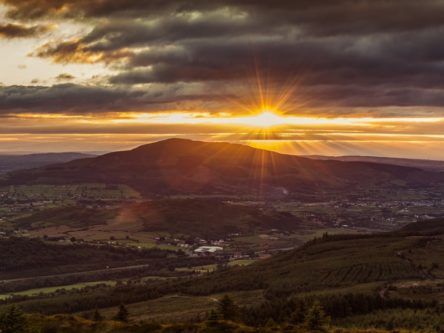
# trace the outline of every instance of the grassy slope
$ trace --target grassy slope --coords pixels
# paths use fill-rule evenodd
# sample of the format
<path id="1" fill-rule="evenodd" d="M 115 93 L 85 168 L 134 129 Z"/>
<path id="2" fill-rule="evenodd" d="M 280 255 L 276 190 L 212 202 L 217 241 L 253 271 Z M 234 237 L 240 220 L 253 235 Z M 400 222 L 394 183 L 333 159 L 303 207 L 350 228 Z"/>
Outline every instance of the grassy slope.
<path id="1" fill-rule="evenodd" d="M 161 307 L 160 312 L 173 312 L 179 317 L 190 313 L 194 298 L 189 296 L 195 296 L 197 314 L 210 298 L 222 293 L 238 293 L 244 290 L 249 290 L 260 299 L 263 288 L 266 297 L 272 296 L 286 297 L 292 294 L 303 295 L 377 292 L 383 297 L 390 297 L 392 290 L 387 290 L 387 284 L 393 285 L 397 283 L 409 281 L 438 280 L 443 279 L 444 253 L 443 229 L 439 229 L 442 234 L 426 235 L 429 225 L 425 224 L 418 232 L 407 234 L 403 232 L 379 235 L 357 236 L 350 235 L 332 236 L 308 243 L 302 248 L 280 254 L 272 258 L 243 267 L 235 267 L 222 271 L 218 271 L 197 279 L 181 284 L 172 290 L 174 294 L 178 291 L 190 295 L 171 303 L 171 292 L 167 292 L 164 297 L 136 304 L 128 306 L 137 314 L 142 316 L 159 315 L 157 310 L 149 307 Z M 73 302 L 83 295 L 72 295 L 68 298 Z M 54 299 L 44 301 L 56 304 Z M 113 292 L 106 289 L 107 295 Z M 430 295 L 421 294 L 428 299 Z"/>
<path id="2" fill-rule="evenodd" d="M 68 206 L 66 207 L 61 207 L 53 208 L 37 212 L 28 216 L 22 217 L 14 221 L 15 225 L 20 228 L 27 229 L 34 229 L 60 225 L 83 228 L 107 223 L 107 221 L 115 216 L 116 212 L 113 210 L 94 208 L 88 208 L 77 206 Z"/>
<path id="3" fill-rule="evenodd" d="M 49 244 L 38 240 L 19 238 L 13 238 L 9 239 L 0 239 L 0 278 L 7 278 L 44 275 L 98 269 L 104 269 L 108 266 L 115 267 L 152 263 L 152 259 L 165 261 L 170 252 L 157 249 L 153 249 L 141 251 L 136 249 L 123 248 L 119 249 L 108 246 L 99 247 L 86 245 L 63 245 Z"/>
<path id="4" fill-rule="evenodd" d="M 179 321 L 184 321 L 189 320 L 198 316 L 204 316 L 209 310 L 216 310 L 218 302 L 225 294 L 217 294 L 205 296 L 193 296 L 175 294 L 165 296 L 160 298 L 138 303 L 129 304 L 127 307 L 132 320 L 146 320 L 144 321 L 155 320 L 164 322 Z M 262 291 L 248 291 L 244 292 L 234 292 L 227 294 L 240 306 L 246 306 L 259 305 L 263 300 Z M 115 307 L 107 308 L 101 310 L 102 315 L 108 319 L 112 319 L 116 311 Z"/>
<path id="5" fill-rule="evenodd" d="M 178 323 L 160 324 L 151 322 L 133 323 L 126 324 L 108 320 L 100 322 L 96 322 L 76 316 L 66 316 L 62 315 L 52 316 L 45 316 L 32 315 L 27 318 L 32 323 L 30 326 L 38 331 L 51 332 L 58 332 L 69 333 L 137 333 L 143 332 L 162 333 L 172 333 L 170 332 L 183 333 L 189 332 L 198 333 L 220 333 L 224 332 L 241 333 L 256 333 L 289 332 L 297 332 L 304 333 L 313 332 L 301 327 L 288 328 L 277 325 L 266 327 L 257 328 L 249 327 L 239 323 L 220 321 L 193 323 Z M 330 333 L 384 333 L 393 332 L 393 330 L 373 329 L 345 328 L 333 327 L 327 327 L 321 332 Z M 415 333 L 415 330 L 405 330 L 401 329 L 396 331 L 400 333 Z"/>
<path id="6" fill-rule="evenodd" d="M 109 200 L 115 200 L 136 199 L 140 197 L 139 193 L 127 186 L 123 185 L 113 185 L 101 184 L 94 182 L 89 183 L 64 185 L 49 185 L 45 184 L 33 185 L 13 185 L 0 187 L 0 191 L 8 198 L 13 201 L 15 200 L 24 201 L 54 200 L 60 202 L 71 202 L 72 200 L 85 199 L 100 200 L 98 199 Z"/>
<path id="7" fill-rule="evenodd" d="M 290 214 L 286 213 L 277 212 L 271 209 L 267 210 L 263 210 L 257 207 L 230 204 L 216 200 L 196 199 L 178 199 L 174 200 L 163 200 L 153 201 L 132 205 L 127 208 L 132 216 L 143 223 L 145 231 L 163 231 L 175 234 L 184 234 L 206 238 L 222 238 L 230 233 L 243 232 L 241 233 L 252 232 L 259 229 L 264 229 L 281 228 L 287 230 L 291 230 L 300 227 L 299 220 Z"/>
<path id="8" fill-rule="evenodd" d="M 301 227 L 299 219 L 288 213 L 277 211 L 273 209 L 261 209 L 257 207 L 226 203 L 218 200 L 202 199 L 165 199 L 138 203 L 125 204 L 111 209 L 101 208 L 88 208 L 80 206 L 71 206 L 48 209 L 14 220 L 15 224 L 20 227 L 30 229 L 64 225 L 74 228 L 80 228 L 109 223 L 116 225 L 120 228 L 125 225 L 140 225 L 140 231 L 157 232 L 167 232 L 173 234 L 181 234 L 213 239 L 223 238 L 231 233 L 244 232 L 252 232 L 262 229 L 270 229 L 277 228 L 287 230 L 293 230 Z"/>
<path id="9" fill-rule="evenodd" d="M 309 243 L 305 246 L 299 249 L 283 253 L 266 260 L 244 267 L 237 267 L 230 270 L 215 273 L 196 282 L 190 282 L 190 291 L 199 293 L 266 288 L 277 293 L 301 292 L 341 287 L 373 282 L 384 282 L 398 280 L 437 278 L 442 278 L 444 273 L 444 222 L 440 221 L 433 224 L 434 231 L 440 230 L 441 234 L 432 236 L 422 234 L 427 232 L 431 225 L 425 225 L 417 235 L 412 234 L 406 235 L 402 232 L 382 235 L 360 236 L 331 236 L 324 240 Z M 436 224 L 442 225 L 436 230 Z"/>
<path id="10" fill-rule="evenodd" d="M 411 309 L 388 309 L 362 315 L 358 315 L 336 321 L 336 324 L 340 326 L 365 328 L 372 327 L 384 327 L 393 329 L 401 327 L 407 330 L 412 331 L 418 330 L 424 332 L 439 332 L 438 327 L 444 327 L 444 317 L 442 313 L 437 313 L 436 311 Z"/>

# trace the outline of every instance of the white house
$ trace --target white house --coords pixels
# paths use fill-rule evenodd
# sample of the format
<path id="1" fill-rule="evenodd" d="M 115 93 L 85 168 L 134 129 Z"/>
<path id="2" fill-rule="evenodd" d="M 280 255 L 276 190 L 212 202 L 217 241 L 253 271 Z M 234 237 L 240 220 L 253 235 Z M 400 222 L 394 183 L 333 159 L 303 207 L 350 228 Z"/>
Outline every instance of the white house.
<path id="1" fill-rule="evenodd" d="M 222 251 L 223 249 L 222 247 L 216 246 L 201 246 L 194 250 L 194 252 L 199 254 L 210 253 L 214 253 L 218 251 Z"/>

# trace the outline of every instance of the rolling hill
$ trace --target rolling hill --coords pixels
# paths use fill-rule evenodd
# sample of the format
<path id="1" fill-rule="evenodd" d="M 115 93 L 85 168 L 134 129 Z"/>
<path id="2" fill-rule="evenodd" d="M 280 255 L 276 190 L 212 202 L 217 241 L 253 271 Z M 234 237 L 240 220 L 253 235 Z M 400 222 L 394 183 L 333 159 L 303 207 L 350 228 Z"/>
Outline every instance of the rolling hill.
<path id="1" fill-rule="evenodd" d="M 384 157 L 370 156 L 334 156 L 312 155 L 307 155 L 303 157 L 322 160 L 332 160 L 348 162 L 367 162 L 388 164 L 400 166 L 412 167 L 421 169 L 426 170 L 440 172 L 444 172 L 444 161 L 434 160 L 415 159 L 401 158 Z"/>
<path id="2" fill-rule="evenodd" d="M 378 285 L 403 281 L 417 281 L 435 281 L 439 284 L 444 278 L 444 220 L 435 220 L 415 223 L 395 232 L 367 235 L 327 235 L 309 242 L 297 249 L 288 251 L 248 266 L 228 269 L 189 283 L 189 292 L 199 294 L 207 294 L 242 290 L 265 289 L 269 295 L 286 296 L 293 294 L 353 288 L 360 285 L 370 290 Z"/>
<path id="3" fill-rule="evenodd" d="M 2 184 L 58 184 L 91 183 L 123 184 L 128 185 L 145 195 L 180 194 L 255 194 L 285 196 L 299 196 L 314 195 L 319 196 L 326 192 L 345 191 L 379 188 L 409 188 L 433 186 L 444 183 L 444 174 L 408 167 L 362 162 L 348 162 L 325 160 L 317 160 L 272 152 L 237 144 L 203 142 L 180 139 L 171 139 L 144 145 L 129 151 L 116 152 L 92 158 L 86 158 L 64 163 L 55 164 L 31 170 L 19 171 L 8 174 Z"/>
<path id="4" fill-rule="evenodd" d="M 370 312 L 372 308 L 395 307 L 401 304 L 400 300 L 422 300 L 432 305 L 443 300 L 444 290 L 442 283 L 444 279 L 444 220 L 437 220 L 413 225 L 409 228 L 394 232 L 369 235 L 327 235 L 309 242 L 297 249 L 288 251 L 246 266 L 221 269 L 209 274 L 172 281 L 161 281 L 153 286 L 153 282 L 135 283 L 120 287 L 108 287 L 84 293 L 63 294 L 56 297 L 45 296 L 17 302 L 24 309 L 49 313 L 72 312 L 90 310 L 96 307 L 106 308 L 112 305 L 117 305 L 125 300 L 132 310 L 151 311 L 151 307 L 145 301 L 173 302 L 179 297 L 185 297 L 187 301 L 176 305 L 174 311 L 188 311 L 193 301 L 204 298 L 211 301 L 208 309 L 214 305 L 214 298 L 224 294 L 255 295 L 254 299 L 244 305 L 254 307 L 263 302 L 256 311 L 277 308 L 290 304 L 292 300 L 318 298 L 326 305 L 328 310 L 343 309 L 357 311 Z M 369 306 L 365 309 L 357 310 L 359 305 Z M 410 306 L 414 307 L 414 303 L 404 303 Z"/>
<path id="5" fill-rule="evenodd" d="M 232 204 L 214 199 L 163 199 L 139 202 L 127 203 L 109 209 L 91 208 L 79 206 L 66 206 L 47 209 L 14 220 L 14 224 L 18 227 L 28 229 L 36 229 L 55 226 L 66 226 L 74 228 L 86 228 L 98 225 L 108 224 L 112 229 L 113 226 L 121 228 L 125 225 L 133 231 L 165 232 L 209 239 L 217 239 L 224 238 L 231 233 L 251 233 L 261 230 L 279 229 L 286 230 L 296 230 L 305 226 L 297 217 L 285 212 L 279 212 L 272 208 L 264 209 L 260 207 Z"/>
<path id="6" fill-rule="evenodd" d="M 17 155 L 0 155 L 0 173 L 4 173 L 13 171 L 18 170 L 35 168 L 40 167 L 51 164 L 57 163 L 61 163 L 70 161 L 82 158 L 92 157 L 94 155 L 79 153 L 71 153 L 45 153 L 39 154 Z"/>

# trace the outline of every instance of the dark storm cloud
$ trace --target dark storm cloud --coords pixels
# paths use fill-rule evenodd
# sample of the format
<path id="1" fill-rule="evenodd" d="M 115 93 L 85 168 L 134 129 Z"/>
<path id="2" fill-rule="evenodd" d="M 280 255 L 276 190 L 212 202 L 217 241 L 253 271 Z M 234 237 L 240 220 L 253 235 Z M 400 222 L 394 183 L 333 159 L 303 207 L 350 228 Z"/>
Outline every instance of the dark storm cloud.
<path id="1" fill-rule="evenodd" d="M 262 38 L 266 36 L 277 37 L 286 32 L 285 26 L 269 18 L 265 21 L 256 21 L 249 17 L 237 16 L 241 14 L 228 12 L 218 12 L 206 13 L 197 17 L 190 15 L 177 17 L 173 16 L 164 17 L 149 21 L 109 21 L 97 26 L 90 32 L 81 38 L 57 43 L 48 43 L 44 45 L 36 52 L 36 56 L 51 58 L 58 62 L 72 61 L 77 62 L 89 62 L 91 57 L 99 61 L 109 61 L 117 58 L 116 53 L 121 58 L 133 54 L 127 49 L 139 47 L 169 45 L 176 42 L 180 43 L 187 40 L 205 40 L 234 38 L 238 36 L 247 36 L 251 38 Z M 264 26 L 268 26 L 266 31 L 262 31 Z"/>
<path id="2" fill-rule="evenodd" d="M 22 0 L 18 1 L 14 0 L 2 0 L 3 3 L 9 6 L 8 16 L 17 19 L 34 19 L 51 16 L 54 17 L 107 17 L 111 15 L 135 17 L 149 13 L 153 14 L 157 14 L 168 11 L 179 11 L 183 9 L 189 9 L 205 7 L 207 1 L 197 0 L 180 0 L 176 1 L 164 0 L 102 0 L 98 1 L 90 0 Z"/>
<path id="3" fill-rule="evenodd" d="M 297 1 L 283 0 L 240 0 L 23 0 L 0 0 L 7 5 L 7 15 L 21 22 L 38 21 L 43 18 L 54 17 L 60 20 L 75 20 L 91 24 L 91 30 L 75 38 L 47 41 L 33 55 L 63 63 L 104 63 L 118 72 L 108 80 L 113 87 L 80 89 L 53 87 L 48 89 L 52 92 L 75 90 L 78 98 L 85 94 L 85 101 L 89 101 L 91 90 L 97 89 L 98 99 L 87 107 L 102 110 L 124 103 L 137 107 L 147 102 L 146 96 L 140 97 L 131 86 L 141 84 L 163 84 L 165 88 L 163 103 L 175 103 L 178 97 L 168 86 L 204 83 L 201 90 L 193 95 L 197 101 L 199 95 L 208 100 L 215 96 L 209 93 L 230 85 L 237 88 L 245 80 L 255 77 L 254 65 L 267 72 L 276 86 L 295 77 L 301 82 L 300 91 L 312 105 L 335 108 L 391 106 L 444 106 L 441 90 L 444 86 L 444 48 L 441 37 L 444 32 L 444 2 L 439 0 L 414 1 L 410 0 L 301 0 Z M 29 103 L 26 96 L 17 98 L 14 103 L 31 108 L 47 96 L 39 91 Z M 6 98 L 0 92 L 0 99 Z"/>
<path id="4" fill-rule="evenodd" d="M 444 59 L 440 49 L 421 52 L 412 47 L 415 43 L 411 41 L 405 46 L 401 43 L 397 49 L 390 46 L 397 42 L 390 38 L 371 41 L 371 52 L 362 47 L 352 38 L 339 37 L 310 40 L 290 40 L 270 39 L 248 44 L 248 40 L 214 41 L 205 40 L 186 42 L 176 46 L 162 47 L 139 53 L 131 57 L 125 70 L 110 80 L 114 83 L 122 83 L 127 84 L 157 82 L 175 82 L 206 81 L 236 79 L 256 74 L 251 70 L 254 58 L 260 59 L 261 65 L 273 74 L 274 78 L 279 80 L 291 76 L 301 76 L 305 85 L 339 84 L 384 85 L 399 85 L 399 79 L 419 87 L 439 87 L 443 85 L 444 66 L 438 61 Z M 438 62 L 424 62 L 423 57 L 432 58 Z M 425 42 L 418 39 L 418 45 Z"/>
<path id="5" fill-rule="evenodd" d="M 7 86 L 0 87 L 0 114 L 23 113 L 29 112 L 42 113 L 74 113 L 78 114 L 87 113 L 103 113 L 117 111 L 140 111 L 161 110 L 167 105 L 196 100 L 213 100 L 221 97 L 209 95 L 196 95 L 184 93 L 180 91 L 180 87 L 170 87 L 159 89 L 140 90 L 134 89 L 121 89 L 109 87 L 102 87 L 84 86 L 73 84 L 60 84 L 49 87 L 41 86 Z"/>
<path id="6" fill-rule="evenodd" d="M 298 24 L 303 24 L 316 32 L 328 33 L 346 32 L 346 33 L 419 29 L 443 24 L 444 12 L 444 3 L 439 0 L 425 0 L 421 1 L 411 0 L 316 0 L 273 0 L 166 0 L 39 0 L 0 0 L 9 7 L 8 15 L 13 18 L 24 19 L 33 19 L 51 16 L 79 18 L 121 17 L 137 18 L 196 11 L 204 11 L 227 7 L 232 7 L 261 16 L 272 16 Z"/>
<path id="7" fill-rule="evenodd" d="M 26 38 L 35 37 L 39 35 L 48 31 L 49 27 L 41 25 L 36 25 L 30 26 L 19 24 L 7 23 L 9 24 L 0 24 L 0 38 L 12 39 L 13 38 Z"/>
<path id="8" fill-rule="evenodd" d="M 444 107 L 444 95 L 441 89 L 413 88 L 401 88 L 380 86 L 366 87 L 351 84 L 349 85 L 338 85 L 316 86 L 306 90 L 306 96 L 311 96 L 310 101 L 314 106 L 327 107 L 330 105 L 337 105 L 342 106 L 341 114 L 353 113 L 357 111 L 351 108 L 349 111 L 347 107 L 368 107 L 368 108 L 397 106 L 404 107 Z M 414 116 L 416 114 L 422 117 L 421 111 L 407 111 L 397 110 L 398 116 Z M 432 116 L 444 116 L 444 112 L 442 108 L 438 108 L 427 115 Z M 383 110 L 375 110 L 375 113 L 387 115 Z M 338 114 L 338 109 L 332 109 L 332 114 Z M 320 100 L 318 96 L 324 96 Z M 389 116 L 396 116 L 393 113 Z"/>

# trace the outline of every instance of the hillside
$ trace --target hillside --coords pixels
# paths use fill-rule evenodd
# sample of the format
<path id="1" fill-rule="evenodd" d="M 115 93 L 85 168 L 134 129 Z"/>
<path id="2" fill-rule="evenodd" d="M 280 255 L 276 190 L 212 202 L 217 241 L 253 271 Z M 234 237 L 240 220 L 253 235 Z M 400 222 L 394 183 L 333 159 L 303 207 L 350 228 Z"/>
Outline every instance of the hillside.
<path id="1" fill-rule="evenodd" d="M 420 169 L 438 172 L 444 172 L 444 161 L 434 160 L 415 159 L 401 158 L 384 157 L 372 156 L 333 156 L 311 155 L 306 155 L 305 157 L 314 159 L 325 160 L 332 160 L 348 162 L 367 162 L 388 164 L 400 166 L 419 168 Z"/>
<path id="2" fill-rule="evenodd" d="M 43 153 L 41 154 L 15 155 L 0 155 L 0 173 L 5 173 L 17 170 L 36 168 L 56 163 L 62 163 L 82 158 L 92 157 L 94 155 L 79 153 Z"/>
<path id="3" fill-rule="evenodd" d="M 382 284 L 395 281 L 436 279 L 440 282 L 444 277 L 444 220 L 439 220 L 431 222 L 417 223 L 396 232 L 370 235 L 325 235 L 321 238 L 309 242 L 300 248 L 286 252 L 248 266 L 231 269 L 217 273 L 190 284 L 188 289 L 190 293 L 204 294 L 237 290 L 266 289 L 269 295 L 283 295 L 320 290 L 330 290 L 334 288 L 348 288 L 363 284 L 376 283 Z"/>
<path id="4" fill-rule="evenodd" d="M 164 261 L 174 252 L 155 249 L 138 250 L 131 248 L 117 248 L 105 245 L 100 247 L 91 245 L 71 243 L 61 244 L 51 244 L 37 239 L 15 238 L 2 238 L 0 241 L 0 278 L 19 277 L 29 276 L 35 278 L 40 275 L 58 274 L 72 272 L 77 272 L 107 268 L 146 264 L 152 264 L 154 260 Z"/>
<path id="5" fill-rule="evenodd" d="M 14 220 L 14 226 L 24 229 L 37 229 L 56 226 L 65 226 L 82 229 L 98 225 L 104 225 L 108 224 L 110 228 L 118 226 L 123 230 L 125 225 L 134 232 L 142 231 L 153 232 L 164 232 L 208 239 L 217 239 L 224 238 L 231 233 L 253 233 L 260 230 L 280 229 L 285 230 L 295 230 L 304 226 L 299 219 L 289 213 L 279 212 L 271 208 L 265 209 L 261 207 L 238 204 L 233 204 L 214 199 L 163 199 L 148 201 L 122 204 L 108 209 L 104 208 L 91 208 L 79 206 L 66 206 L 41 210 Z"/>
<path id="6" fill-rule="evenodd" d="M 323 161 L 272 152 L 237 144 L 202 142 L 178 139 L 171 139 L 145 145 L 132 150 L 112 153 L 93 158 L 82 159 L 35 169 L 10 173 L 2 184 L 48 184 L 91 183 L 126 184 L 146 195 L 179 194 L 259 194 L 279 196 L 319 196 L 328 192 L 345 191 L 349 192 L 379 188 L 409 188 L 435 186 L 444 183 L 444 175 L 415 168 L 360 162 Z"/>
<path id="7" fill-rule="evenodd" d="M 140 222 L 144 231 L 161 231 L 170 233 L 201 237 L 207 239 L 217 239 L 224 238 L 231 233 L 252 233 L 262 230 L 278 229 L 287 230 L 295 230 L 301 227 L 300 221 L 291 214 L 277 211 L 273 209 L 266 210 L 253 206 L 247 206 L 239 204 L 233 204 L 217 200 L 205 199 L 171 199 L 169 200 L 160 200 L 137 203 L 125 206 L 119 212 L 120 222 L 131 221 Z"/>
<path id="8" fill-rule="evenodd" d="M 403 227 L 400 231 L 403 232 L 415 234 L 426 235 L 436 235 L 443 234 L 444 232 L 444 221 L 439 219 L 435 220 L 431 220 L 418 222 L 409 224 Z"/>
<path id="9" fill-rule="evenodd" d="M 16 300 L 26 311 L 50 313 L 89 311 L 99 308 L 110 319 L 110 308 L 124 302 L 135 319 L 156 317 L 142 316 L 148 314 L 180 316 L 186 313 L 185 318 L 194 318 L 203 312 L 213 309 L 223 294 L 233 295 L 239 303 L 246 306 L 242 311 L 242 320 L 248 323 L 252 321 L 265 326 L 270 317 L 277 322 L 285 322 L 298 309 L 298 302 L 312 302 L 313 297 L 320 300 L 326 311 L 335 320 L 350 316 L 350 322 L 355 323 L 352 315 L 367 314 L 364 319 L 371 322 L 382 317 L 374 314 L 374 310 L 395 309 L 399 315 L 397 320 L 406 323 L 412 311 L 428 307 L 432 313 L 437 313 L 431 320 L 436 320 L 440 315 L 435 305 L 442 301 L 444 272 L 444 220 L 414 226 L 415 231 L 367 235 L 327 235 L 309 242 L 301 248 L 283 253 L 244 267 L 223 268 L 213 273 L 174 281 L 142 281 L 114 286 L 102 286 L 82 292 L 75 291 Z M 429 327 L 432 322 L 417 324 L 409 322 L 409 327 Z M 376 325 L 383 326 L 391 321 L 392 317 L 388 315 Z M 434 236 L 424 236 L 434 230 Z"/>

